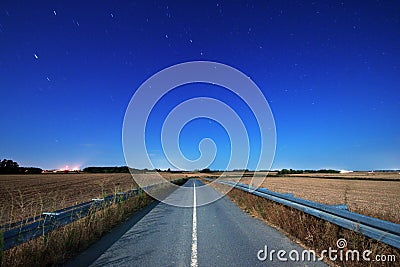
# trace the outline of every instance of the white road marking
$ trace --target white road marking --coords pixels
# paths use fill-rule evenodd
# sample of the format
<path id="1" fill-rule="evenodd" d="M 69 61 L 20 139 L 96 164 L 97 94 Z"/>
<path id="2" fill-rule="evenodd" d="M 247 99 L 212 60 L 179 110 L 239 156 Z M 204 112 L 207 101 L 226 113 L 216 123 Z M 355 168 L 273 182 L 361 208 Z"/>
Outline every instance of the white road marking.
<path id="1" fill-rule="evenodd" d="M 192 239 L 192 244 L 191 263 L 191 267 L 196 267 L 198 266 L 197 257 L 197 222 L 196 205 L 197 207 L 196 200 L 196 191 L 195 182 L 193 182 L 193 198 L 194 196 L 193 205 L 193 220 Z"/>

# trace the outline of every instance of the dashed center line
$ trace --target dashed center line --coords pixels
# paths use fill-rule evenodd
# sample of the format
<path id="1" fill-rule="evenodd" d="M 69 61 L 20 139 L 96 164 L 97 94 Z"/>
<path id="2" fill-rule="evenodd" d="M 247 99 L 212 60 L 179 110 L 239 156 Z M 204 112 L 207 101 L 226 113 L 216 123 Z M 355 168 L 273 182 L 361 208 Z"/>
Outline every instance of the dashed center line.
<path id="1" fill-rule="evenodd" d="M 191 262 L 191 267 L 196 267 L 198 266 L 197 257 L 197 222 L 196 205 L 197 207 L 196 200 L 196 191 L 195 182 L 193 180 L 193 219 L 192 238 L 192 243 Z"/>

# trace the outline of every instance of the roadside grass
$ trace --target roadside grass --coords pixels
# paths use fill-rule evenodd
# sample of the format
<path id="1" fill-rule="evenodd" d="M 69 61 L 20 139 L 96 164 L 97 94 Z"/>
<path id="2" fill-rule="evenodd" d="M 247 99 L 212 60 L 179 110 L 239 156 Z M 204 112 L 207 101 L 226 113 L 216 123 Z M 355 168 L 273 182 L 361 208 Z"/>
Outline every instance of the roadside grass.
<path id="1" fill-rule="evenodd" d="M 395 255 L 397 261 L 393 262 L 367 262 L 362 260 L 358 261 L 339 261 L 331 262 L 326 256 L 324 261 L 333 266 L 400 266 L 400 250 L 373 239 L 364 236 L 356 232 L 341 227 L 303 212 L 243 191 L 238 189 L 233 189 L 226 195 L 242 209 L 249 214 L 266 222 L 270 225 L 276 228 L 305 248 L 314 250 L 319 254 L 330 247 L 337 250 L 337 240 L 343 238 L 347 240 L 347 247 L 342 251 L 353 250 L 357 250 L 361 253 L 365 250 L 372 250 L 371 259 L 376 255 Z M 226 190 L 227 185 L 217 184 L 211 185 L 218 190 L 222 191 Z M 202 182 L 208 183 L 206 180 Z"/>
<path id="2" fill-rule="evenodd" d="M 151 203 L 155 199 L 140 190 L 138 194 L 121 202 L 117 201 L 110 206 L 90 210 L 88 215 L 72 223 L 55 230 L 45 235 L 29 241 L 13 248 L 3 251 L 2 249 L 4 245 L 3 235 L 0 231 L 0 266 L 50 266 L 59 265 L 63 263 L 77 255 L 99 239 L 117 225 L 127 219 L 136 211 Z M 174 188 L 167 186 L 162 186 L 152 192 L 158 196 L 168 196 Z M 186 179 L 180 179 L 176 184 L 183 184 Z M 118 188 L 114 188 L 115 195 L 119 192 Z"/>
<path id="3" fill-rule="evenodd" d="M 113 204 L 106 208 L 98 210 L 91 210 L 87 216 L 79 220 L 53 231 L 46 235 L 32 240 L 10 249 L 3 252 L 1 266 L 45 266 L 59 264 L 76 255 L 109 231 L 119 223 L 125 220 L 134 212 L 153 201 L 151 197 L 142 192 L 137 195 L 122 202 Z"/>

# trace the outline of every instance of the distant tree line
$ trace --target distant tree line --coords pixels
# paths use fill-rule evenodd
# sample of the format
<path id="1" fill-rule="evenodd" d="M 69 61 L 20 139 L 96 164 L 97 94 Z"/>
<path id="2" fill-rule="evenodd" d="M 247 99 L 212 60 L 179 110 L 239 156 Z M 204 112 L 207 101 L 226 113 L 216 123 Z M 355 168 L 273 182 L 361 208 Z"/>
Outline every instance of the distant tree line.
<path id="1" fill-rule="evenodd" d="M 42 173 L 42 169 L 41 168 L 31 167 L 20 167 L 18 163 L 12 160 L 7 159 L 3 159 L 0 163 L 0 174 L 37 174 Z"/>
<path id="2" fill-rule="evenodd" d="M 278 170 L 278 175 L 293 174 L 297 174 L 314 173 L 340 173 L 340 171 L 336 170 L 329 169 L 311 170 L 299 170 L 287 169 L 283 169 L 279 171 Z"/>
<path id="3" fill-rule="evenodd" d="M 183 171 L 177 170 L 172 170 L 169 168 L 166 170 L 156 169 L 152 171 L 161 172 L 177 173 L 183 173 Z"/>
<path id="4" fill-rule="evenodd" d="M 92 173 L 129 173 L 129 168 L 126 166 L 117 166 L 113 167 L 87 167 L 83 169 L 83 172 Z"/>
<path id="5" fill-rule="evenodd" d="M 204 168 L 204 169 L 198 171 L 201 173 L 210 173 L 219 172 L 219 170 L 212 170 L 208 168 Z"/>
<path id="6" fill-rule="evenodd" d="M 130 173 L 128 172 L 137 173 L 158 172 L 180 173 L 184 172 L 183 171 L 175 170 L 171 170 L 169 167 L 167 170 L 155 169 L 150 170 L 146 168 L 142 169 L 128 168 L 130 167 L 124 166 L 117 166 L 115 167 L 87 167 L 82 170 L 83 172 L 92 173 Z"/>

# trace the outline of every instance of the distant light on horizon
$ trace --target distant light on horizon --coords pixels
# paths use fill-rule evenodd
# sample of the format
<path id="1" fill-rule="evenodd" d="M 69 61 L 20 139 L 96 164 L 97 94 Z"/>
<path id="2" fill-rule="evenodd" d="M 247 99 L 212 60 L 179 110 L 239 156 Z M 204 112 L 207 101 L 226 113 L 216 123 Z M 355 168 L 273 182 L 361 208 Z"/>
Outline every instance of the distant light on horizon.
<path id="1" fill-rule="evenodd" d="M 56 169 L 56 171 L 61 171 L 59 172 L 66 171 L 80 171 L 81 169 L 80 170 L 81 166 L 80 165 L 76 165 L 73 167 L 68 166 L 70 165 L 64 165 L 66 166 Z"/>

